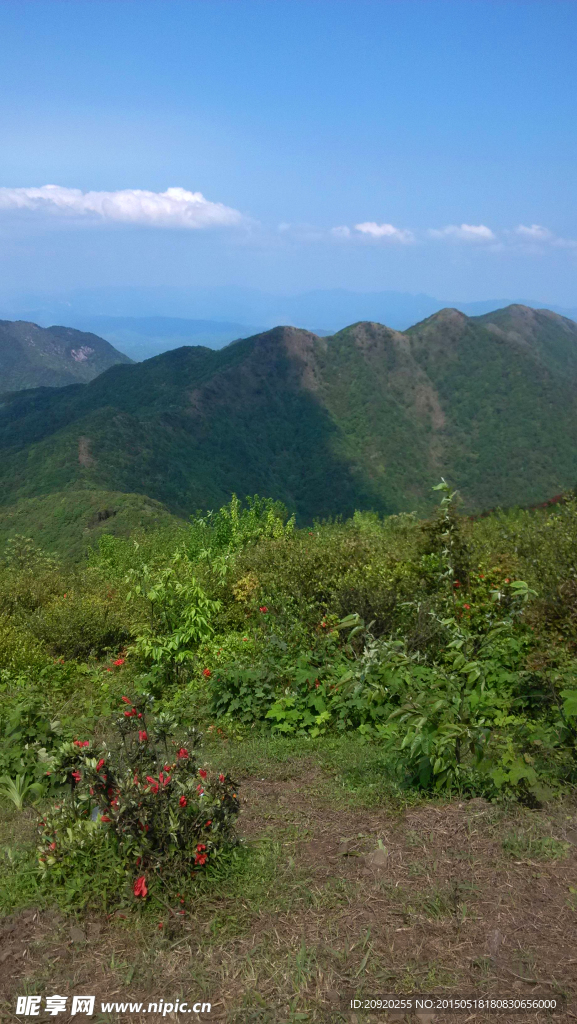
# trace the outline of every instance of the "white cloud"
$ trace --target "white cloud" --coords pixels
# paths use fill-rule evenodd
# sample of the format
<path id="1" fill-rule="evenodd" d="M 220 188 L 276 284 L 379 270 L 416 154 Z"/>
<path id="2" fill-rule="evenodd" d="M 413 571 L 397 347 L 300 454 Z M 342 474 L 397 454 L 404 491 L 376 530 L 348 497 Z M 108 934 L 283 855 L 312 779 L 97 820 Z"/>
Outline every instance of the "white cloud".
<path id="1" fill-rule="evenodd" d="M 558 237 L 554 237 L 551 243 L 554 246 L 562 248 L 570 248 L 572 249 L 577 248 L 577 240 L 573 239 L 567 239 Z"/>
<path id="2" fill-rule="evenodd" d="M 244 219 L 240 212 L 223 204 L 209 201 L 199 192 L 192 193 L 180 187 L 172 187 L 161 193 L 137 189 L 128 189 L 112 192 L 98 191 L 84 192 L 80 190 L 51 185 L 35 188 L 0 188 L 0 210 L 11 211 L 30 211 L 68 217 L 91 217 L 99 221 L 168 228 L 200 229 L 213 227 L 239 225 Z"/>
<path id="3" fill-rule="evenodd" d="M 514 233 L 526 239 L 540 241 L 549 240 L 553 237 L 551 232 L 546 228 L 540 225 L 534 224 L 530 226 L 520 225 L 519 224 Z"/>
<path id="4" fill-rule="evenodd" d="M 495 241 L 496 237 L 489 227 L 482 225 L 475 225 L 461 224 L 460 226 L 450 225 L 440 230 L 432 229 L 429 230 L 429 236 L 436 238 L 452 238 L 465 241 L 480 241 L 482 242 Z"/>
<path id="5" fill-rule="evenodd" d="M 349 238 L 351 234 L 350 228 L 345 225 L 341 225 L 332 228 L 330 232 L 331 235 L 336 238 Z"/>
<path id="6" fill-rule="evenodd" d="M 514 229 L 514 234 L 518 236 L 523 240 L 527 242 L 542 243 L 547 243 L 554 247 L 563 248 L 577 248 L 577 240 L 574 240 L 556 236 L 548 229 L 540 225 L 534 224 L 529 226 L 521 225 Z"/>
<path id="7" fill-rule="evenodd" d="M 355 225 L 355 230 L 371 237 L 384 239 L 384 238 L 404 243 L 412 242 L 414 237 L 411 231 L 403 229 L 399 229 L 390 224 L 384 223 L 379 225 L 375 222 L 364 222 Z"/>

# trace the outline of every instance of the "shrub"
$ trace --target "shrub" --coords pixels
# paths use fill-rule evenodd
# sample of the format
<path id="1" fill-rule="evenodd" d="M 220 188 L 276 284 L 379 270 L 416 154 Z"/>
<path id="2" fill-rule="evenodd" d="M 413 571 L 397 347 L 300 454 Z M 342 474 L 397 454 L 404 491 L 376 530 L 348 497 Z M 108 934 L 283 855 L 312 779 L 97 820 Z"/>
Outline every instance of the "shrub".
<path id="1" fill-rule="evenodd" d="M 146 608 L 147 622 L 143 624 L 132 649 L 154 673 L 160 684 L 182 682 L 186 664 L 194 660 L 196 647 L 215 632 L 212 620 L 220 607 L 219 602 L 210 599 L 194 577 L 190 563 L 180 551 L 173 556 L 168 568 L 157 572 L 144 565 L 128 574 L 127 581 L 131 587 L 126 600 L 139 602 Z"/>
<path id="2" fill-rule="evenodd" d="M 16 621 L 8 616 L 0 616 L 0 671 L 7 671 L 13 674 L 32 669 L 37 669 L 47 662 L 47 657 L 41 646 L 39 641 L 30 631 L 23 622 Z"/>
<path id="3" fill-rule="evenodd" d="M 65 591 L 46 607 L 38 610 L 30 619 L 30 627 L 36 636 L 54 655 L 72 659 L 76 658 L 87 659 L 92 657 L 99 658 L 121 647 L 132 637 L 119 608 L 102 596 Z"/>
<path id="4" fill-rule="evenodd" d="M 253 668 L 239 668 L 229 666 L 222 669 L 217 669 L 211 682 L 212 700 L 211 712 L 218 717 L 230 717 L 246 725 L 251 725 L 264 720 L 275 699 L 277 678 L 274 668 L 270 666 L 261 666 Z"/>
<path id="5" fill-rule="evenodd" d="M 49 756 L 61 742 L 62 729 L 59 721 L 49 719 L 43 712 L 38 702 L 29 700 L 16 706 L 1 720 L 0 755 L 0 774 L 13 778 L 19 775 L 32 780 L 44 780 Z"/>
<path id="6" fill-rule="evenodd" d="M 215 862 L 235 840 L 233 824 L 240 807 L 235 784 L 226 774 L 217 774 L 198 767 L 197 734 L 179 735 L 175 720 L 166 714 L 152 715 L 152 698 L 145 696 L 132 701 L 123 698 L 124 713 L 113 724 L 120 741 L 112 748 L 79 740 L 62 745 L 50 768 L 67 795 L 40 823 L 39 863 L 47 884 L 58 886 L 86 867 L 87 859 L 105 849 L 116 866 L 114 870 L 137 898 L 145 897 L 149 886 L 170 886 Z"/>
<path id="7" fill-rule="evenodd" d="M 49 603 L 55 595 L 61 592 L 65 578 L 62 567 L 58 560 L 47 554 L 29 538 L 17 535 L 7 541 L 0 570 L 0 586 L 2 593 L 4 610 L 11 613 L 18 612 L 28 613 Z"/>

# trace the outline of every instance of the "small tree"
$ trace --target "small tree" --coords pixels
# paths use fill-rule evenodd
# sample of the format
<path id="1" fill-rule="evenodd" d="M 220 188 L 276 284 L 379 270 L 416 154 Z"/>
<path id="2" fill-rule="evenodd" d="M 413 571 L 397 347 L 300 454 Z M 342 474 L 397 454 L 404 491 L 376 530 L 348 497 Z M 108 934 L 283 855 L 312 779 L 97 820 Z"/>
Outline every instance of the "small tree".
<path id="1" fill-rule="evenodd" d="M 137 656 L 142 658 L 163 681 L 177 683 L 184 666 L 194 658 L 196 649 L 200 643 L 210 638 L 214 631 L 212 621 L 220 607 L 220 602 L 210 599 L 192 574 L 189 561 L 181 552 L 176 552 L 168 569 L 154 572 L 146 565 L 129 573 L 126 580 L 131 588 L 127 596 L 128 601 L 143 600 L 148 606 L 148 623 L 137 638 L 131 649 Z"/>

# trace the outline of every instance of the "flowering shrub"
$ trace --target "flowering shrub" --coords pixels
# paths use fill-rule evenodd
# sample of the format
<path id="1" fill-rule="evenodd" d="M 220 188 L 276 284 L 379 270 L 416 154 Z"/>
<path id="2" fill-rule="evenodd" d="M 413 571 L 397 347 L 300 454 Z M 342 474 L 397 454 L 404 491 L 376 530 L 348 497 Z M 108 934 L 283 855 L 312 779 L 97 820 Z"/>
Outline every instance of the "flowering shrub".
<path id="1" fill-rule="evenodd" d="M 240 806 L 234 782 L 225 773 L 215 774 L 199 766 L 195 748 L 198 738 L 193 731 L 177 738 L 177 724 L 168 714 L 152 715 L 152 699 L 148 696 L 133 700 L 123 696 L 123 710 L 114 725 L 121 742 L 114 747 L 88 745 L 81 739 L 62 745 L 50 769 L 65 788 L 65 798 L 40 823 L 39 864 L 44 876 L 62 882 L 77 860 L 107 848 L 112 851 L 127 883 L 134 887 L 134 895 L 143 898 L 152 878 L 160 875 L 167 885 L 171 879 L 198 871 L 215 860 L 225 846 L 235 842 L 233 825 Z"/>

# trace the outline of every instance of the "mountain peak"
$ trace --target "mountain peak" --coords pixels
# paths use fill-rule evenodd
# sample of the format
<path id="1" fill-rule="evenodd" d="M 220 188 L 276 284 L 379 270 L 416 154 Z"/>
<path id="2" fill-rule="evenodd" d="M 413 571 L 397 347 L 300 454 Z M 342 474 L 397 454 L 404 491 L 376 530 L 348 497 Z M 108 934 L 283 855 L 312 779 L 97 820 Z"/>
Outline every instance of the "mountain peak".
<path id="1" fill-rule="evenodd" d="M 105 370 L 118 363 L 132 363 L 130 359 L 97 335 L 59 326 L 43 328 L 33 322 L 0 320 L 0 392 L 14 391 L 45 386 L 59 387 L 75 383 L 90 381 Z"/>

